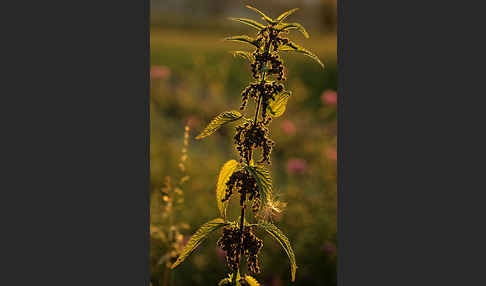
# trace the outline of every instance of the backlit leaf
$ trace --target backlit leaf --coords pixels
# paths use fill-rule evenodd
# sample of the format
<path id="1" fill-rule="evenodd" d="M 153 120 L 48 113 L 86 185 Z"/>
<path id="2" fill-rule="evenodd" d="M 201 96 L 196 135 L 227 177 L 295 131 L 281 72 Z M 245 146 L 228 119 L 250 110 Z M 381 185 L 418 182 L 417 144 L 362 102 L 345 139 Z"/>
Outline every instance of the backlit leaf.
<path id="1" fill-rule="evenodd" d="M 239 163 L 235 160 L 230 160 L 224 164 L 220 171 L 217 184 L 216 195 L 217 204 L 221 215 L 225 218 L 226 218 L 226 212 L 227 206 L 229 201 L 222 202 L 222 200 L 225 196 L 225 192 L 227 187 L 226 184 L 230 177 L 233 173 L 238 167 Z"/>
<path id="2" fill-rule="evenodd" d="M 249 5 L 246 5 L 246 7 L 260 14 L 265 21 L 270 24 L 274 24 L 277 22 L 275 21 L 262 12 L 256 8 L 253 7 Z"/>
<path id="3" fill-rule="evenodd" d="M 242 119 L 242 114 L 236 111 L 227 111 L 220 114 L 211 121 L 208 126 L 204 129 L 202 133 L 197 136 L 196 139 L 201 139 L 206 137 L 212 134 L 217 130 L 223 125 L 240 119 L 241 117 Z"/>
<path id="4" fill-rule="evenodd" d="M 210 233 L 227 224 L 222 218 L 216 218 L 206 223 L 199 228 L 196 232 L 189 240 L 179 256 L 176 261 L 171 267 L 172 270 L 185 260 L 196 248 L 207 238 Z"/>
<path id="5" fill-rule="evenodd" d="M 305 38 L 309 38 L 309 35 L 305 28 L 300 24 L 298 23 L 283 23 L 276 26 L 276 29 L 281 30 L 285 30 L 289 31 L 293 30 L 297 30 L 303 34 Z"/>
<path id="6" fill-rule="evenodd" d="M 275 240 L 277 240 L 288 256 L 291 269 L 291 280 L 294 281 L 295 279 L 295 275 L 297 267 L 296 264 L 295 255 L 288 239 L 283 233 L 283 232 L 276 227 L 276 226 L 269 222 L 264 221 L 260 221 L 258 225 L 259 226 L 272 236 Z"/>
<path id="7" fill-rule="evenodd" d="M 231 279 L 229 278 L 225 278 L 221 280 L 220 281 L 218 284 L 218 286 L 231 286 Z"/>
<path id="8" fill-rule="evenodd" d="M 243 18 L 228 18 L 228 19 L 239 22 L 246 24 L 258 30 L 265 28 L 266 27 L 262 24 L 258 23 L 258 22 L 251 19 Z"/>
<path id="9" fill-rule="evenodd" d="M 274 117 L 278 117 L 282 115 L 285 112 L 287 103 L 289 98 L 291 94 L 292 93 L 288 91 L 284 91 L 276 95 L 274 100 L 270 99 L 269 103 L 267 107 L 267 111 Z"/>
<path id="10" fill-rule="evenodd" d="M 239 36 L 234 36 L 226 38 L 223 40 L 230 41 L 234 41 L 239 42 L 248 43 L 257 47 L 259 47 L 257 43 L 256 39 L 250 37 L 246 35 L 237 35 Z"/>
<path id="11" fill-rule="evenodd" d="M 260 285 L 256 279 L 249 275 L 245 275 L 244 280 L 245 278 L 245 280 L 249 286 L 260 286 Z"/>
<path id="12" fill-rule="evenodd" d="M 251 52 L 243 51 L 234 51 L 232 52 L 233 56 L 238 57 L 238 56 L 246 59 L 251 62 L 253 62 L 254 58 Z"/>
<path id="13" fill-rule="evenodd" d="M 292 42 L 288 42 L 290 43 L 280 46 L 279 49 L 281 51 L 291 51 L 298 52 L 310 57 L 316 61 L 324 68 L 324 65 L 316 55 L 310 51 Z"/>
<path id="14" fill-rule="evenodd" d="M 280 22 L 284 20 L 289 16 L 296 12 L 296 11 L 300 9 L 297 8 L 293 8 L 295 9 L 292 9 L 281 14 L 276 20 L 278 22 Z"/>
<path id="15" fill-rule="evenodd" d="M 272 193 L 272 180 L 269 171 L 262 165 L 257 165 L 253 166 L 244 166 L 255 179 L 258 185 L 259 193 L 261 198 L 260 209 L 267 204 L 270 199 L 271 201 Z"/>

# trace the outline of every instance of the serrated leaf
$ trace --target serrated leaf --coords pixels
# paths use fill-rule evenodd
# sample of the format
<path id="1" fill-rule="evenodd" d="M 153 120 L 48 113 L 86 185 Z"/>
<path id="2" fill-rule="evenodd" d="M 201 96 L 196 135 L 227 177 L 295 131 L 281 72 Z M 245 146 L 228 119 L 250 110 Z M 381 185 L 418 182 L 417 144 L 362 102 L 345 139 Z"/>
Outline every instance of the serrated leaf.
<path id="1" fill-rule="evenodd" d="M 253 62 L 254 58 L 251 52 L 243 51 L 234 51 L 232 52 L 233 56 L 238 57 L 238 56 L 246 59 L 251 62 Z"/>
<path id="2" fill-rule="evenodd" d="M 310 51 L 292 42 L 288 42 L 290 43 L 280 46 L 279 49 L 281 51 L 292 51 L 301 53 L 310 57 L 316 61 L 324 68 L 324 65 L 316 55 Z"/>
<path id="3" fill-rule="evenodd" d="M 270 199 L 271 201 L 272 193 L 272 180 L 269 171 L 262 165 L 257 165 L 253 166 L 244 166 L 255 179 L 258 187 L 261 200 L 260 209 L 267 204 Z"/>
<path id="4" fill-rule="evenodd" d="M 243 18 L 229 18 L 227 19 L 231 20 L 246 24 L 258 30 L 264 29 L 265 27 L 264 25 L 258 22 L 251 19 Z"/>
<path id="5" fill-rule="evenodd" d="M 217 204 L 221 215 L 222 216 L 226 219 L 226 212 L 227 206 L 229 201 L 222 202 L 222 200 L 225 196 L 226 186 L 227 188 L 226 183 L 235 170 L 237 169 L 239 164 L 236 160 L 230 160 L 224 164 L 220 171 L 217 184 L 216 195 Z"/>
<path id="6" fill-rule="evenodd" d="M 281 14 L 276 20 L 278 22 L 280 22 L 284 20 L 289 16 L 293 14 L 298 10 L 299 10 L 299 8 L 296 8 L 292 9 Z"/>
<path id="7" fill-rule="evenodd" d="M 249 275 L 245 275 L 244 280 L 245 278 L 245 280 L 249 286 L 260 286 L 260 285 L 256 279 Z"/>
<path id="8" fill-rule="evenodd" d="M 179 256 L 175 262 L 171 267 L 172 270 L 185 260 L 196 248 L 207 238 L 210 233 L 227 224 L 222 218 L 216 218 L 202 225 L 196 232 L 189 240 Z"/>
<path id="9" fill-rule="evenodd" d="M 287 103 L 290 96 L 291 96 L 291 92 L 289 91 L 285 91 L 280 93 L 275 96 L 275 99 L 270 99 L 269 103 L 267 107 L 267 111 L 274 117 L 278 117 L 282 115 L 285 112 Z"/>
<path id="10" fill-rule="evenodd" d="M 278 25 L 277 24 L 276 29 L 283 31 L 282 30 L 292 31 L 290 30 L 297 30 L 303 34 L 305 38 L 309 38 L 309 35 L 305 28 L 300 24 L 298 23 L 283 23 Z"/>
<path id="11" fill-rule="evenodd" d="M 239 42 L 248 43 L 257 47 L 259 47 L 257 43 L 256 39 L 253 38 L 246 35 L 237 35 L 239 36 L 234 36 L 226 38 L 223 40 L 230 41 L 234 41 Z"/>
<path id="12" fill-rule="evenodd" d="M 295 257 L 295 255 L 288 239 L 283 233 L 283 232 L 270 222 L 260 221 L 258 225 L 259 226 L 272 236 L 275 240 L 277 240 L 288 256 L 291 269 L 291 278 L 292 282 L 295 281 L 295 275 L 297 267 Z"/>
<path id="13" fill-rule="evenodd" d="M 258 13 L 263 17 L 261 18 L 267 22 L 267 23 L 272 24 L 276 24 L 276 21 L 275 21 L 262 12 L 256 8 L 253 7 L 249 5 L 246 5 L 246 7 Z"/>
<path id="14" fill-rule="evenodd" d="M 236 111 L 227 111 L 220 114 L 212 120 L 209 124 L 196 138 L 197 139 L 201 139 L 206 137 L 212 134 L 222 126 L 222 125 L 241 119 L 243 115 L 240 113 Z"/>

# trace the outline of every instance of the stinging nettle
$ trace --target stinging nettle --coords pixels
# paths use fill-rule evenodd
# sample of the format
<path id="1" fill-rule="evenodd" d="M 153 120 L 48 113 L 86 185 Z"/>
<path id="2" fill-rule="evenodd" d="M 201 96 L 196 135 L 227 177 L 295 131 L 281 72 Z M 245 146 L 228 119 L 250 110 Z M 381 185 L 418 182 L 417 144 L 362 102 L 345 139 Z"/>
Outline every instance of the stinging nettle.
<path id="1" fill-rule="evenodd" d="M 239 160 L 230 160 L 223 165 L 219 174 L 216 190 L 216 198 L 220 216 L 202 225 L 191 238 L 171 268 L 173 269 L 181 263 L 215 230 L 222 229 L 222 236 L 216 244 L 226 252 L 226 261 L 230 271 L 227 277 L 221 280 L 218 285 L 260 285 L 254 277 L 243 273 L 242 262 L 244 256 L 250 275 L 261 273 L 258 257 L 264 243 L 253 232 L 258 228 L 268 234 L 279 243 L 288 257 L 290 264 L 291 280 L 294 281 L 297 267 L 294 252 L 287 237 L 269 220 L 272 214 L 280 213 L 285 204 L 274 199 L 272 191 L 272 179 L 267 167 L 270 163 L 270 154 L 275 143 L 269 137 L 269 125 L 272 119 L 281 116 L 285 111 L 291 92 L 285 89 L 284 83 L 286 79 L 283 62 L 279 52 L 298 52 L 310 57 L 325 67 L 316 55 L 285 37 L 291 31 L 298 31 L 308 38 L 308 33 L 301 24 L 283 22 L 299 9 L 292 9 L 273 19 L 257 9 L 248 5 L 246 7 L 258 13 L 265 24 L 247 18 L 228 18 L 234 21 L 249 25 L 258 31 L 255 38 L 245 35 L 229 37 L 224 40 L 246 43 L 254 47 L 254 52 L 240 51 L 233 52 L 234 56 L 240 56 L 250 61 L 252 82 L 241 92 L 242 100 L 240 111 L 245 111 L 249 100 L 253 99 L 256 105 L 255 114 L 249 119 L 238 111 L 230 111 L 224 112 L 215 117 L 196 139 L 202 139 L 212 134 L 224 125 L 231 122 L 242 121 L 236 128 L 234 143 L 240 156 Z M 226 214 L 230 198 L 239 193 L 240 203 L 240 217 L 233 221 L 228 218 Z M 253 216 L 247 218 L 247 207 L 251 208 Z M 260 157 L 257 162 L 254 158 L 259 151 Z"/>

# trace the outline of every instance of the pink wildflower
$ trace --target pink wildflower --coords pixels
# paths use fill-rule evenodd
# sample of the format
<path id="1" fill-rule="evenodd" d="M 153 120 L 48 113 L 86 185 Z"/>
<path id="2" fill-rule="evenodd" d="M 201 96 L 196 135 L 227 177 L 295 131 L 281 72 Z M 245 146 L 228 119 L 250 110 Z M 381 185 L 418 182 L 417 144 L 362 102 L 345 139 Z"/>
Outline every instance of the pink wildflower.
<path id="1" fill-rule="evenodd" d="M 336 252 L 336 246 L 331 243 L 327 241 L 325 243 L 324 241 L 323 249 L 326 254 L 330 256 L 335 254 Z"/>
<path id="2" fill-rule="evenodd" d="M 337 103 L 337 92 L 332 90 L 327 90 L 323 92 L 321 96 L 321 100 L 324 104 L 329 105 L 336 105 Z"/>
<path id="3" fill-rule="evenodd" d="M 307 164 L 305 160 L 298 158 L 292 158 L 287 161 L 287 172 L 293 174 L 301 174 L 305 172 L 307 168 Z"/>
<path id="4" fill-rule="evenodd" d="M 216 247 L 217 256 L 224 262 L 225 260 L 226 252 L 219 247 Z"/>
<path id="5" fill-rule="evenodd" d="M 150 72 L 150 77 L 153 79 L 166 79 L 170 76 L 171 72 L 170 68 L 169 68 L 165 66 L 152 66 Z"/>
<path id="6" fill-rule="evenodd" d="M 295 134 L 296 132 L 296 128 L 294 124 L 289 120 L 288 121 L 287 119 L 282 122 L 281 127 L 283 131 L 286 135 L 290 135 L 291 136 Z"/>
<path id="7" fill-rule="evenodd" d="M 325 151 L 326 157 L 329 159 L 333 160 L 337 160 L 337 153 L 336 148 L 332 147 L 328 147 Z"/>

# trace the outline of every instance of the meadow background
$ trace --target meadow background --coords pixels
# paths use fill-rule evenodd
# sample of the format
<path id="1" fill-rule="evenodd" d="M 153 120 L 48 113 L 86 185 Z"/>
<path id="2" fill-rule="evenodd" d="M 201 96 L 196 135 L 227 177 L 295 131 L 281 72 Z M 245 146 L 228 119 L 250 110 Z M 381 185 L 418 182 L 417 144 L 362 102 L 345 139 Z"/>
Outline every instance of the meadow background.
<path id="1" fill-rule="evenodd" d="M 233 57 L 228 51 L 249 49 L 245 45 L 220 41 L 224 37 L 243 33 L 256 34 L 250 27 L 226 20 L 227 16 L 260 19 L 243 5 L 250 4 L 275 17 L 286 10 L 296 7 L 302 8 L 288 20 L 303 23 L 311 36 L 308 40 L 298 33 L 290 34 L 293 40 L 316 53 L 327 66 L 324 70 L 310 58 L 297 54 L 284 55 L 287 72 L 287 88 L 293 92 L 284 115 L 271 122 L 271 137 L 277 143 L 272 153 L 272 172 L 274 189 L 288 205 L 284 213 L 274 219 L 275 224 L 289 237 L 295 252 L 298 266 L 295 283 L 291 283 L 287 257 L 276 242 L 265 237 L 261 259 L 263 273 L 255 276 L 263 285 L 336 285 L 337 219 L 336 111 L 337 97 L 337 73 L 336 0 L 277 1 L 151 0 L 151 79 L 150 101 L 151 143 L 151 282 L 153 286 L 166 285 L 214 285 L 228 273 L 223 254 L 215 245 L 220 233 L 214 233 L 182 265 L 171 271 L 166 271 L 163 257 L 167 254 L 169 245 L 158 232 L 169 232 L 171 225 L 183 223 L 185 227 L 180 229 L 184 243 L 201 224 L 219 216 L 214 193 L 220 168 L 227 160 L 239 158 L 232 145 L 233 125 L 224 127 L 210 137 L 200 140 L 193 139 L 215 115 L 227 110 L 239 110 L 240 94 L 250 81 L 250 69 L 247 60 Z M 186 175 L 190 177 L 181 189 L 179 209 L 174 209 L 172 223 L 164 215 L 167 205 L 161 192 L 167 175 L 174 180 Z M 183 175 L 178 166 L 181 160 L 185 125 L 190 128 Z"/>

